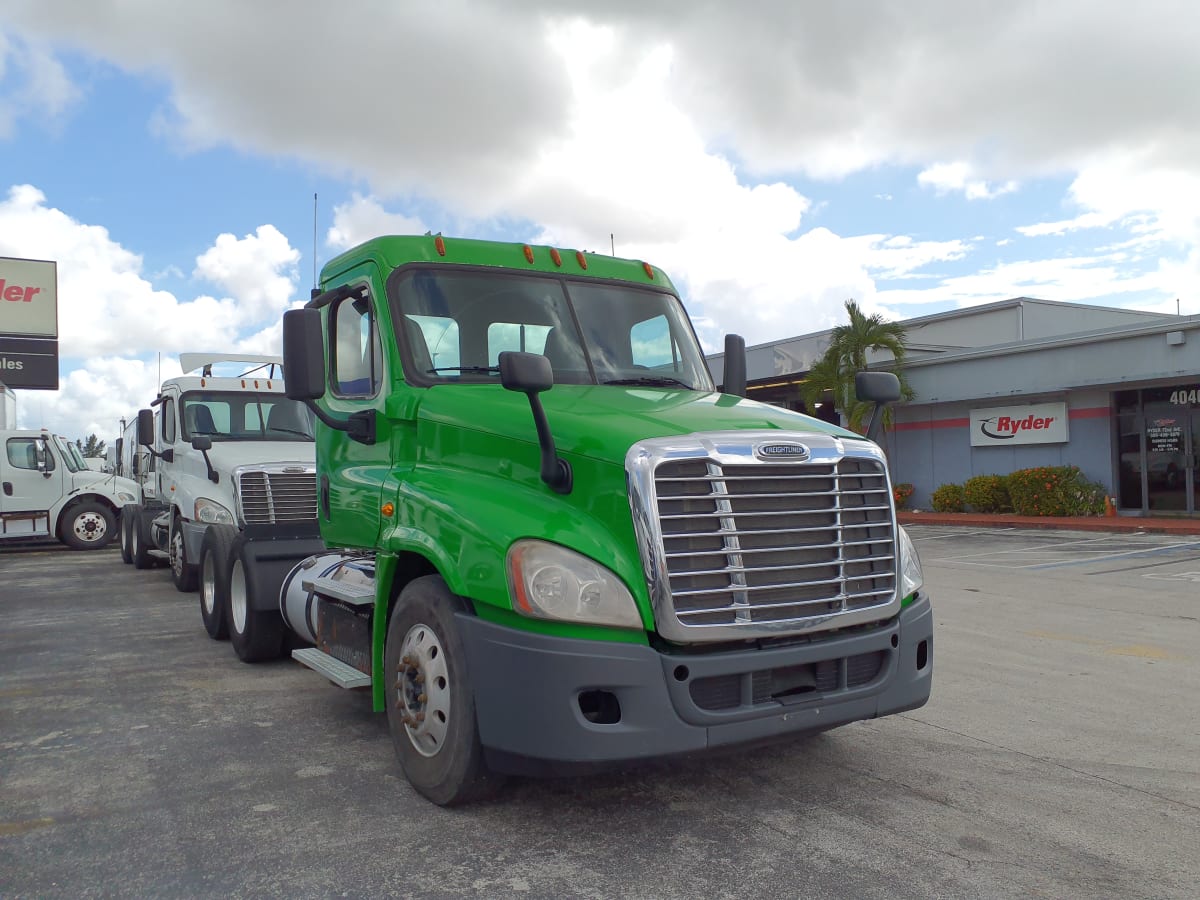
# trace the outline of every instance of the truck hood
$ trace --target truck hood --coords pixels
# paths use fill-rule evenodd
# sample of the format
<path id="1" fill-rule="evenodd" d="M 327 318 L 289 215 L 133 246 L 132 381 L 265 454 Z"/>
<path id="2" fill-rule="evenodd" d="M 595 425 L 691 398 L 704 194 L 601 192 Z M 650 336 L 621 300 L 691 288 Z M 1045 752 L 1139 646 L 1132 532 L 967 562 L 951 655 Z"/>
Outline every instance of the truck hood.
<path id="1" fill-rule="evenodd" d="M 232 441 L 215 443 L 207 454 L 217 472 L 230 472 L 238 466 L 258 464 L 291 463 L 311 465 L 315 464 L 315 446 L 314 442 L 294 441 Z M 196 458 L 203 470 L 203 455 L 187 445 L 186 453 Z"/>
<path id="2" fill-rule="evenodd" d="M 82 470 L 71 474 L 71 485 L 74 492 L 92 492 L 106 495 L 119 503 L 136 501 L 139 496 L 139 488 L 133 480 L 123 477 L 90 470 Z"/>
<path id="3" fill-rule="evenodd" d="M 852 440 L 863 440 L 858 434 L 799 413 L 727 394 L 641 387 L 559 385 L 540 395 L 559 452 L 622 463 L 630 446 L 644 439 L 704 432 L 743 430 L 774 430 L 824 433 Z M 491 384 L 474 386 L 438 386 L 430 389 L 421 405 L 420 416 L 448 425 L 537 441 L 527 397 Z"/>

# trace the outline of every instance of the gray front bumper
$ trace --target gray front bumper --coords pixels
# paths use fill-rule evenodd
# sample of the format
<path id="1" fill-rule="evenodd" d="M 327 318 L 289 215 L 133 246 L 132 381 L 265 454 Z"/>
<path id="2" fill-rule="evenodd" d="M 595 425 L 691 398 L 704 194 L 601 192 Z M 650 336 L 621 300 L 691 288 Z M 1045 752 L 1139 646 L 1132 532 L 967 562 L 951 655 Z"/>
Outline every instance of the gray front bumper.
<path id="1" fill-rule="evenodd" d="M 706 654 L 666 654 L 647 646 L 558 638 L 518 631 L 461 614 L 457 619 L 463 629 L 481 739 L 491 766 L 503 772 L 563 772 L 693 753 L 805 734 L 919 707 L 929 699 L 931 685 L 933 616 L 928 598 L 923 595 L 892 620 L 877 627 L 784 647 L 752 648 Z M 842 672 L 831 689 L 804 691 L 774 699 L 751 695 L 754 673 L 793 672 L 817 664 L 828 668 L 833 660 Z M 693 684 L 700 680 L 722 679 L 745 685 L 728 709 L 703 708 L 693 699 Z M 580 705 L 580 695 L 599 691 L 615 697 L 620 711 L 608 725 L 587 720 Z M 861 684 L 846 678 L 847 659 L 880 659 L 878 670 Z"/>

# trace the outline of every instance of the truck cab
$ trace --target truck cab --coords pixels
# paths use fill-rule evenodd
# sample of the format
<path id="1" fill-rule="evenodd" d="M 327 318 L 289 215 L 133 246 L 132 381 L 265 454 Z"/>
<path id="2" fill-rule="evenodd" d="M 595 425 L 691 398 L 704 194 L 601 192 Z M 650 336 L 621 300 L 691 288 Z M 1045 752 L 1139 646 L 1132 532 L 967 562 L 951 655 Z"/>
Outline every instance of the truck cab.
<path id="1" fill-rule="evenodd" d="M 142 484 L 141 502 L 131 509 L 122 538 L 129 549 L 128 560 L 141 569 L 166 561 L 175 587 L 184 592 L 203 587 L 202 606 L 206 627 L 214 637 L 226 636 L 227 578 L 223 578 L 237 538 L 276 538 L 282 533 L 308 529 L 312 539 L 306 549 L 316 541 L 316 498 L 312 416 L 303 405 L 285 396 L 280 357 L 237 353 L 186 353 L 179 356 L 184 375 L 166 380 L 151 407 L 138 411 L 135 442 L 122 437 L 123 456 Z M 220 537 L 210 539 L 208 581 L 204 583 L 205 540 L 215 528 Z"/>
<path id="2" fill-rule="evenodd" d="M 137 486 L 131 480 L 90 469 L 77 446 L 64 438 L 44 430 L 0 430 L 0 541 L 43 538 L 56 538 L 76 550 L 105 548 L 117 533 L 116 525 L 121 509 L 137 499 Z"/>
<path id="3" fill-rule="evenodd" d="M 669 278 L 651 264 L 549 247 L 428 237 L 378 237 L 329 262 L 309 307 L 284 314 L 284 353 L 289 395 L 309 404 L 320 422 L 317 428 L 318 522 L 329 553 L 301 563 L 284 584 L 280 614 L 300 639 L 314 644 L 292 655 L 344 687 L 369 687 L 376 711 L 386 711 L 401 767 L 417 790 L 438 804 L 479 797 L 504 773 L 558 773 L 778 740 L 920 706 L 929 696 L 932 667 L 932 615 L 914 546 L 897 524 L 886 460 L 875 442 L 834 425 L 716 390 L 688 317 Z M 892 380 L 862 379 L 863 399 L 896 399 L 898 388 Z"/>

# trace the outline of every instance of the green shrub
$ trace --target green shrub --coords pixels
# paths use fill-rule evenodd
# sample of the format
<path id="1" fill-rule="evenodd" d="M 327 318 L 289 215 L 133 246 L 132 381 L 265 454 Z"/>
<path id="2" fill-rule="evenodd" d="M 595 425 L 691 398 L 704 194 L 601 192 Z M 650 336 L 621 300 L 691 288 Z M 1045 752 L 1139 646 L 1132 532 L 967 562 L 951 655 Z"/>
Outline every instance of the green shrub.
<path id="1" fill-rule="evenodd" d="M 1104 515 L 1105 487 L 1085 479 L 1076 465 L 1038 467 L 1020 470 L 1007 475 L 1007 486 L 1013 509 L 1020 515 L 1039 516 L 1077 516 Z"/>
<path id="2" fill-rule="evenodd" d="M 1005 477 L 998 475 L 980 475 L 968 479 L 963 486 L 963 498 L 965 503 L 975 511 L 981 513 L 995 513 L 1010 512 L 1012 508 Z"/>
<path id="3" fill-rule="evenodd" d="M 943 484 L 933 491 L 931 499 L 933 509 L 937 512 L 964 512 L 964 491 L 962 486 L 957 484 Z"/>

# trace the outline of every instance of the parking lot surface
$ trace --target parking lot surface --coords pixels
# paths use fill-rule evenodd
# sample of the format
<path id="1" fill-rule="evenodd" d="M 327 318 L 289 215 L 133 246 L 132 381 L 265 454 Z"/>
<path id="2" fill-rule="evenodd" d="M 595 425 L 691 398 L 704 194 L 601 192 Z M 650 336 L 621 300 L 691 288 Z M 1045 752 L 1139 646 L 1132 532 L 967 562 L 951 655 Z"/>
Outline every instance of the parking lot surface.
<path id="1" fill-rule="evenodd" d="M 479 897 L 1100 897 L 1195 898 L 1200 874 L 1200 538 L 910 527 L 923 559 L 936 614 L 934 693 L 928 706 L 903 715 L 856 724 L 784 746 L 588 778 L 511 781 L 495 800 L 451 811 L 434 807 L 412 792 L 397 769 L 384 717 L 372 714 L 366 694 L 342 691 L 290 660 L 249 667 L 202 631 L 196 594 L 178 594 L 163 570 L 140 572 L 122 564 L 115 550 L 79 554 L 56 548 L 0 552 L 0 896 Z"/>

